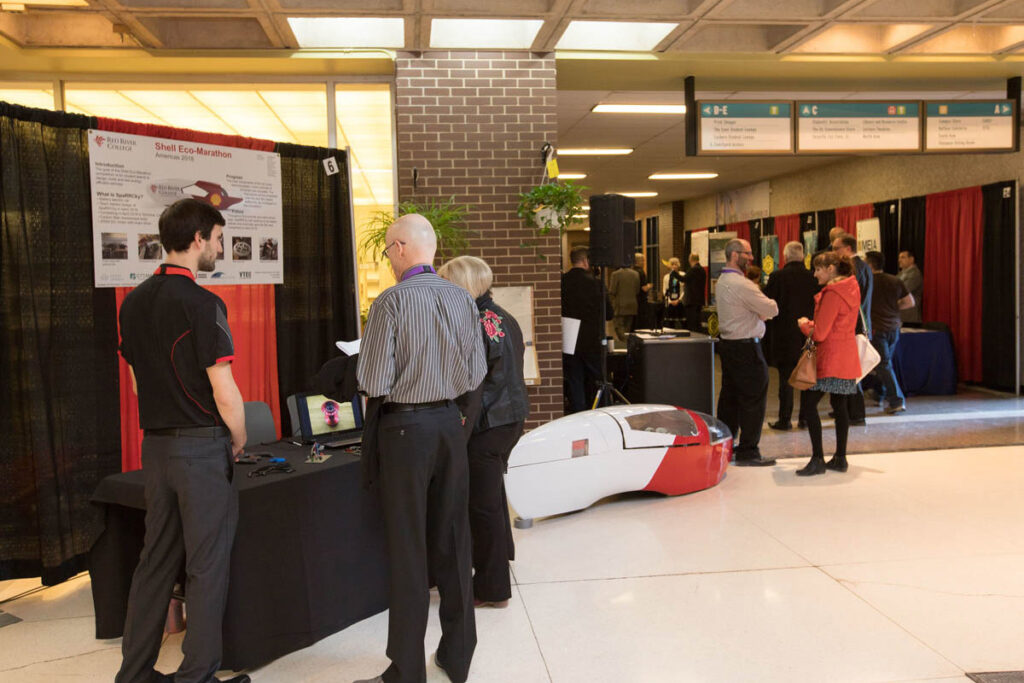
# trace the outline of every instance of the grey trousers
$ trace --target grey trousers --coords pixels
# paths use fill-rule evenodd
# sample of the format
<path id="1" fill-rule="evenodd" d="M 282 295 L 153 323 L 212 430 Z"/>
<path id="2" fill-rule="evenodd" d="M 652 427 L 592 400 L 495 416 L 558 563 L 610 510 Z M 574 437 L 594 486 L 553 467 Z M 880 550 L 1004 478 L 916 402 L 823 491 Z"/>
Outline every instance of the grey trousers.
<path id="1" fill-rule="evenodd" d="M 115 683 L 147 683 L 164 679 L 153 670 L 159 653 L 168 603 L 183 560 L 186 570 L 187 631 L 182 646 L 184 659 L 174 678 L 177 683 L 208 683 L 220 666 L 222 646 L 222 623 L 227 594 L 230 558 L 238 516 L 237 494 L 231 486 L 232 462 L 229 437 L 208 438 L 161 436 L 145 436 L 142 445 L 142 461 L 145 485 L 146 510 L 144 546 L 132 582 L 122 648 L 123 662 Z"/>

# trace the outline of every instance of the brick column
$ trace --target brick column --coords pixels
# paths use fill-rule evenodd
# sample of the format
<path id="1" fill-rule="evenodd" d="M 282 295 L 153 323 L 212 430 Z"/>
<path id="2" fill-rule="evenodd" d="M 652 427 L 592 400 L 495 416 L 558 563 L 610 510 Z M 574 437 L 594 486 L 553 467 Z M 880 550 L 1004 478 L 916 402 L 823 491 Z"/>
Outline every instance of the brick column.
<path id="1" fill-rule="evenodd" d="M 472 233 L 467 253 L 485 259 L 493 269 L 496 285 L 531 285 L 534 290 L 535 339 L 542 383 L 529 389 L 531 412 L 528 430 L 562 415 L 562 389 L 559 267 L 561 262 L 557 235 L 540 240 L 538 250 L 547 260 L 518 245 L 535 237 L 516 214 L 518 196 L 540 182 L 543 172 L 540 151 L 543 142 L 556 143 L 555 61 L 553 55 L 537 56 L 522 52 L 446 52 L 400 53 L 396 61 L 396 98 L 399 199 L 421 202 L 434 198 L 454 197 L 457 202 L 471 206 L 467 224 Z"/>

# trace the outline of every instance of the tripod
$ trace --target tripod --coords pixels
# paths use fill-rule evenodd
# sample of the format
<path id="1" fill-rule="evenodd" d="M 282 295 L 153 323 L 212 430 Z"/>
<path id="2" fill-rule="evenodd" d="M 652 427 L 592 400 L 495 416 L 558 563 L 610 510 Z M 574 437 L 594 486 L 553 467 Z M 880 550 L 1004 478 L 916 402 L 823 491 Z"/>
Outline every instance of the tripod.
<path id="1" fill-rule="evenodd" d="M 627 405 L 631 403 L 608 379 L 607 363 L 608 349 L 607 332 L 602 334 L 601 349 L 601 380 L 597 386 L 597 391 L 591 409 L 595 409 L 602 405 L 602 400 L 607 400 L 608 405 L 614 405 L 617 398 L 619 403 Z M 607 294 L 605 288 L 606 266 L 600 266 L 601 276 L 600 282 L 601 288 L 601 320 L 606 323 L 607 317 Z"/>

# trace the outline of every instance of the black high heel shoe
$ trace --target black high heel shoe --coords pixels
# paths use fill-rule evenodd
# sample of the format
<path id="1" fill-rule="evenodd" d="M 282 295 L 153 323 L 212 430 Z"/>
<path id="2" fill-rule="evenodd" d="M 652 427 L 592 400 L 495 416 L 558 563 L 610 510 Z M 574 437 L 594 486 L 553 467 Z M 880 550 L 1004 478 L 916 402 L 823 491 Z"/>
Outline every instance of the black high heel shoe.
<path id="1" fill-rule="evenodd" d="M 826 470 L 826 465 L 823 457 L 816 457 L 812 456 L 811 460 L 802 468 L 796 471 L 796 476 L 810 476 L 824 474 Z"/>

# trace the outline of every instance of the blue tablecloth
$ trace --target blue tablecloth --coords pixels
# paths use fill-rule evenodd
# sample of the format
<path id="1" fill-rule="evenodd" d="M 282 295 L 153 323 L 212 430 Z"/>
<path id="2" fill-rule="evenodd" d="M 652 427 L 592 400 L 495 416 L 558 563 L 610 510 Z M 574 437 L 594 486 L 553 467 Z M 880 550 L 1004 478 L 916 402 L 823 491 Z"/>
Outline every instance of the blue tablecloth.
<path id="1" fill-rule="evenodd" d="M 907 328 L 903 328 L 894 352 L 893 364 L 897 380 L 907 396 L 956 394 L 957 375 L 954 352 L 950 335 L 944 331 Z"/>

